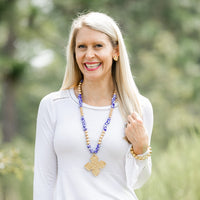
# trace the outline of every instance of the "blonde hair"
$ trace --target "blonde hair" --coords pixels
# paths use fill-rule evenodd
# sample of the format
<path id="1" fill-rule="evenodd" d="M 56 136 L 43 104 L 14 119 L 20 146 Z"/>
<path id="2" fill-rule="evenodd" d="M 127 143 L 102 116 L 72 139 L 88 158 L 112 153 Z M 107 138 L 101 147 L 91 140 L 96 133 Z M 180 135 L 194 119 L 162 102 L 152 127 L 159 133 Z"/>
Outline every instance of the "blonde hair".
<path id="1" fill-rule="evenodd" d="M 72 88 L 78 85 L 83 76 L 76 62 L 75 55 L 75 43 L 76 37 L 78 30 L 84 26 L 91 28 L 91 29 L 99 31 L 106 34 L 110 39 L 113 47 L 118 45 L 119 53 L 119 61 L 113 61 L 112 71 L 113 78 L 118 95 L 118 99 L 120 111 L 125 119 L 126 119 L 129 114 L 135 111 L 142 117 L 141 108 L 139 102 L 139 92 L 135 83 L 132 75 L 127 52 L 121 32 L 117 24 L 112 18 L 105 14 L 97 12 L 90 12 L 90 13 L 79 16 L 72 24 L 67 47 L 67 62 L 66 69 L 62 86 L 61 90 Z"/>

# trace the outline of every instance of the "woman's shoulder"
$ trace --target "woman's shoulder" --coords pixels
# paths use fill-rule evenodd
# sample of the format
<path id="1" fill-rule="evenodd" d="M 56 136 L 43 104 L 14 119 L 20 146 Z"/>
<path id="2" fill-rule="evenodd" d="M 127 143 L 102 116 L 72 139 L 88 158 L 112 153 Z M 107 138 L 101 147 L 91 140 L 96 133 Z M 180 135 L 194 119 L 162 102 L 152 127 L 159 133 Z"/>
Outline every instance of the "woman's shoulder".
<path id="1" fill-rule="evenodd" d="M 141 108 L 142 108 L 143 112 L 146 111 L 153 112 L 152 104 L 151 104 L 150 100 L 146 97 L 140 94 L 139 96 L 139 100 Z"/>
<path id="2" fill-rule="evenodd" d="M 41 102 L 45 103 L 56 102 L 58 100 L 68 98 L 70 94 L 69 95 L 69 90 L 71 89 L 66 89 L 68 90 L 61 90 L 52 92 L 44 96 L 41 100 Z"/>
<path id="3" fill-rule="evenodd" d="M 150 100 L 146 97 L 140 94 L 139 95 L 139 101 L 142 107 L 143 106 L 144 106 L 148 104 L 151 104 Z"/>
<path id="4" fill-rule="evenodd" d="M 140 102 L 142 113 L 143 118 L 144 122 L 144 125 L 146 129 L 147 130 L 149 135 L 149 139 L 151 139 L 152 130 L 153 128 L 153 124 L 154 118 L 152 105 L 149 99 L 141 95 L 140 94 L 139 100 L 140 98 Z"/>

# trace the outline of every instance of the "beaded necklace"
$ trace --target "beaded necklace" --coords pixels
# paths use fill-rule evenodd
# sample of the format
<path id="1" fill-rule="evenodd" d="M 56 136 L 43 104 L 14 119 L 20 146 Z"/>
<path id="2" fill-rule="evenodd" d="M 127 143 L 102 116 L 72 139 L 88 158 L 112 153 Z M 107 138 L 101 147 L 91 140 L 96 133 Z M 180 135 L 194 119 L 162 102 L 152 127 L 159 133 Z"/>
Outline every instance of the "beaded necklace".
<path id="1" fill-rule="evenodd" d="M 78 90 L 79 94 L 78 93 L 79 106 L 80 110 L 82 127 L 85 134 L 86 141 L 87 147 L 89 151 L 92 155 L 90 159 L 91 162 L 89 162 L 84 166 L 87 170 L 92 172 L 94 176 L 96 176 L 100 173 L 100 169 L 104 168 L 106 164 L 104 161 L 98 161 L 99 157 L 98 159 L 97 155 L 96 155 L 100 149 L 102 141 L 103 138 L 107 130 L 107 126 L 110 124 L 113 111 L 113 110 L 115 107 L 116 100 L 117 96 L 116 97 L 116 92 L 113 93 L 113 96 L 111 102 L 111 106 L 109 114 L 109 116 L 103 126 L 103 130 L 99 138 L 98 143 L 95 149 L 93 150 L 90 144 L 90 142 L 86 125 L 86 123 L 83 112 L 83 108 L 82 91 L 82 83 L 83 81 L 81 80 L 78 86 Z"/>

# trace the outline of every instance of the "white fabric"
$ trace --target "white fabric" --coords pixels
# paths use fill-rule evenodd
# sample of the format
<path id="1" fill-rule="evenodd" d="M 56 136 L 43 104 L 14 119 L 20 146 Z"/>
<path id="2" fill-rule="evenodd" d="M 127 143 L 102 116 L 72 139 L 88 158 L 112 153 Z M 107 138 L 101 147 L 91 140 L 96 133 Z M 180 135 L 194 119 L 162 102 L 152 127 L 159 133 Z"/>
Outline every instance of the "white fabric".
<path id="1" fill-rule="evenodd" d="M 85 138 L 80 119 L 80 112 L 78 102 L 73 89 L 55 92 L 50 94 L 43 98 L 40 104 L 38 113 L 37 124 L 35 151 L 34 184 L 34 200 L 125 200 L 137 200 L 134 190 L 142 186 L 147 180 L 151 173 L 151 158 L 141 161 L 136 159 L 131 155 L 130 150 L 131 145 L 124 139 L 124 122 L 121 116 L 117 105 L 113 112 L 112 118 L 102 142 L 101 147 L 97 155 L 99 159 L 106 162 L 105 168 L 101 169 L 100 174 L 96 177 L 90 172 L 83 167 L 90 159 L 91 155 L 86 146 Z M 103 125 L 109 115 L 110 106 L 98 107 L 83 104 L 83 110 L 88 130 L 90 141 L 93 148 L 95 148 L 99 137 L 101 133 Z M 140 101 L 142 107 L 144 124 L 149 136 L 149 143 L 151 137 L 153 122 L 153 113 L 151 104 L 147 98 L 141 96 Z"/>

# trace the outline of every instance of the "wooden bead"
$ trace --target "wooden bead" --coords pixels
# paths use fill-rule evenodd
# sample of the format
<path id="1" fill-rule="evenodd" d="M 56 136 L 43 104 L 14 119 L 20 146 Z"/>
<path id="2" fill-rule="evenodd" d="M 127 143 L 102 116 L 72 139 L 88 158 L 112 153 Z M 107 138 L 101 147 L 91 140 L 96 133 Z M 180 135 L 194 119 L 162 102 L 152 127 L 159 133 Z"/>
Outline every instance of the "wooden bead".
<path id="1" fill-rule="evenodd" d="M 152 150 L 151 152 L 151 148 L 149 145 L 147 152 L 148 150 L 147 154 L 143 155 L 137 155 L 134 153 L 133 146 L 132 146 L 130 150 L 130 152 L 133 156 L 134 158 L 140 160 L 144 160 L 151 156 Z"/>

